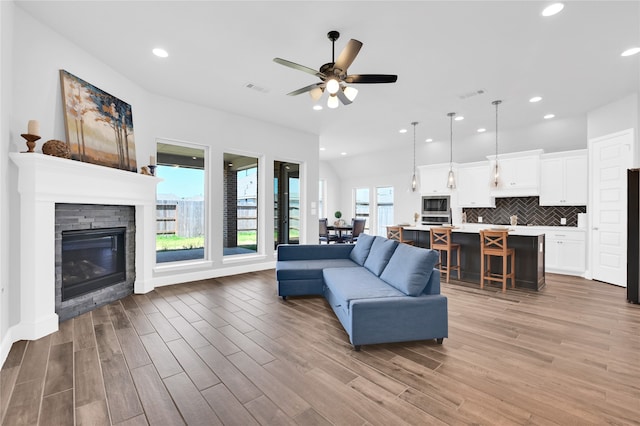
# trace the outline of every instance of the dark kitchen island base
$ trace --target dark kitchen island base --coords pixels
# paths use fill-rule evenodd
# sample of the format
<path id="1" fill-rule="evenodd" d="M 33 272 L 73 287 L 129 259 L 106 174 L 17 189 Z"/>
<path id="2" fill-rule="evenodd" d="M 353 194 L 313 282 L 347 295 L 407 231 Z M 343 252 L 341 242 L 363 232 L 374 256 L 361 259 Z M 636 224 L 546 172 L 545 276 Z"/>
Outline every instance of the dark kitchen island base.
<path id="1" fill-rule="evenodd" d="M 545 234 L 529 235 L 522 235 L 515 232 L 508 236 L 508 246 L 515 249 L 516 280 L 516 288 L 524 288 L 538 291 L 545 286 L 545 265 L 544 261 L 545 245 Z M 460 280 L 480 284 L 480 233 L 454 229 L 452 235 L 452 241 L 461 245 L 461 268 L 462 272 Z M 414 240 L 417 246 L 429 248 L 430 233 L 428 229 L 418 229 L 406 228 L 405 233 L 407 238 Z M 501 260 L 492 258 L 492 270 L 500 270 Z M 451 276 L 456 279 L 457 275 L 454 271 Z M 511 288 L 510 280 L 507 288 Z"/>

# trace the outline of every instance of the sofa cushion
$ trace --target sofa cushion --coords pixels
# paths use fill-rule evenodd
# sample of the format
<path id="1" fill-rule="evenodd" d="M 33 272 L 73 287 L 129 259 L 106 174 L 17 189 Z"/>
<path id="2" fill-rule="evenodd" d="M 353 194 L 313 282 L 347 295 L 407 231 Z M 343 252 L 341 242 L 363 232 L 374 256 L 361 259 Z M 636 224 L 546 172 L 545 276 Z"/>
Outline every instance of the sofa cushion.
<path id="1" fill-rule="evenodd" d="M 406 244 L 399 244 L 381 275 L 380 278 L 397 289 L 410 296 L 416 296 L 420 295 L 426 286 L 438 260 L 438 256 L 437 251 L 410 246 Z"/>
<path id="2" fill-rule="evenodd" d="M 324 269 L 323 273 L 325 284 L 340 302 L 344 302 L 347 308 L 351 300 L 376 298 L 399 297 L 406 297 L 403 293 L 397 289 L 391 286 L 364 268 L 360 267 L 354 267 L 352 268 L 330 268 Z"/>
<path id="3" fill-rule="evenodd" d="M 385 237 L 376 236 L 366 260 L 363 266 L 366 268 L 377 276 L 379 276 L 387 265 L 387 264 L 393 253 L 398 245 L 398 241 L 384 238 Z"/>
<path id="4" fill-rule="evenodd" d="M 358 237 L 358 239 L 353 249 L 350 254 L 350 258 L 355 262 L 361 266 L 363 266 L 370 252 L 373 243 L 376 237 L 366 234 L 362 233 Z"/>
<path id="5" fill-rule="evenodd" d="M 276 276 L 277 280 L 323 279 L 322 269 L 326 268 L 333 268 L 354 267 L 358 266 L 354 262 L 349 259 L 315 259 L 313 260 L 298 260 L 278 261 L 276 268 Z"/>

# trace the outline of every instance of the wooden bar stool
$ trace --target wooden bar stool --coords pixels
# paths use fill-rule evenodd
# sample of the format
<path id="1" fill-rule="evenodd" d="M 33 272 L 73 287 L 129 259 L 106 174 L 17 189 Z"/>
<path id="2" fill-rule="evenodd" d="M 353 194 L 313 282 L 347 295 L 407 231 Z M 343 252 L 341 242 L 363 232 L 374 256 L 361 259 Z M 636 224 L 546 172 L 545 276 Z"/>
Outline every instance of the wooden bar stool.
<path id="1" fill-rule="evenodd" d="M 403 227 L 399 226 L 387 226 L 387 238 L 399 241 L 401 243 L 409 244 L 410 245 L 414 245 L 414 240 L 404 239 Z"/>
<path id="2" fill-rule="evenodd" d="M 515 289 L 515 250 L 512 248 L 508 248 L 507 240 L 508 230 L 480 230 L 481 265 L 480 269 L 481 275 L 480 286 L 481 290 L 484 286 L 484 280 L 502 282 L 502 293 L 506 292 L 507 279 L 511 279 L 511 286 Z M 502 273 L 491 272 L 491 257 L 502 257 Z M 508 258 L 511 257 L 511 269 L 508 273 Z"/>
<path id="3" fill-rule="evenodd" d="M 441 272 L 446 274 L 446 282 L 449 283 L 451 269 L 457 271 L 457 277 L 459 281 L 461 278 L 461 271 L 460 267 L 461 263 L 461 256 L 460 245 L 456 243 L 452 243 L 451 235 L 453 229 L 444 227 L 430 227 L 430 248 L 439 252 L 439 263 L 435 266 L 440 268 Z M 451 257 L 452 251 L 456 251 L 457 255 L 457 260 L 456 265 L 451 265 Z M 446 252 L 446 266 L 442 266 L 442 252 Z"/>

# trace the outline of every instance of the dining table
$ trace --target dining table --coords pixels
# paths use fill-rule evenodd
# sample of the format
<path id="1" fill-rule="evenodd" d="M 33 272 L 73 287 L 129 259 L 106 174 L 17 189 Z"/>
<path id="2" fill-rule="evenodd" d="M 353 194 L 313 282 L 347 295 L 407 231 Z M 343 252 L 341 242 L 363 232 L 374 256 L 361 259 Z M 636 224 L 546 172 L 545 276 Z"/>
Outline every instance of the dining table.
<path id="1" fill-rule="evenodd" d="M 346 236 L 342 233 L 347 232 L 354 230 L 350 224 L 346 224 L 344 225 L 331 225 L 327 226 L 327 230 L 330 231 L 334 231 L 337 235 L 338 239 L 337 240 L 338 243 L 344 243 L 344 240 Z"/>

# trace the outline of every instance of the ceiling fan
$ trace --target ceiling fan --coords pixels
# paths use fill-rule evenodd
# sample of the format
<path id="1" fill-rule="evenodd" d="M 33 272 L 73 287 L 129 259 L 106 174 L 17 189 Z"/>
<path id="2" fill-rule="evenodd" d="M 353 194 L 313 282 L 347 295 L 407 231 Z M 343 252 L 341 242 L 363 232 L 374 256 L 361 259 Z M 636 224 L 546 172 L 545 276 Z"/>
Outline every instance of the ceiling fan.
<path id="1" fill-rule="evenodd" d="M 397 75 L 379 74 L 348 74 L 348 67 L 353 63 L 363 44 L 354 38 L 349 41 L 336 60 L 335 55 L 335 42 L 341 34 L 337 31 L 331 31 L 326 35 L 332 41 L 332 61 L 323 65 L 317 70 L 280 58 L 273 58 L 276 63 L 305 72 L 320 78 L 321 81 L 288 93 L 289 97 L 308 92 L 314 100 L 318 100 L 325 90 L 329 93 L 328 106 L 335 109 L 338 105 L 338 99 L 345 105 L 351 104 L 357 94 L 357 89 L 345 84 L 353 84 L 393 83 L 397 81 Z"/>

